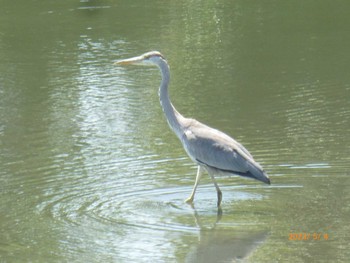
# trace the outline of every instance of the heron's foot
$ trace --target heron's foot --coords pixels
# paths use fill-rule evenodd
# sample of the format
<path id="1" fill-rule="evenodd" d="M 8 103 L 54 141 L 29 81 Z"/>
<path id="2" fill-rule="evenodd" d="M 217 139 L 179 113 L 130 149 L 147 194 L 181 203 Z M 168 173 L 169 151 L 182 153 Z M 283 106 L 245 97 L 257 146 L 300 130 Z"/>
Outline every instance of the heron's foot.
<path id="1" fill-rule="evenodd" d="M 218 199 L 217 203 L 217 207 L 220 207 L 222 199 L 222 193 L 220 189 L 218 192 L 217 190 L 217 195 Z"/>
<path id="2" fill-rule="evenodd" d="M 217 219 L 216 223 L 217 223 L 221 220 L 223 212 L 221 207 L 218 207 L 217 215 Z"/>
<path id="3" fill-rule="evenodd" d="M 183 201 L 188 204 L 193 204 L 194 197 L 192 196 L 191 196 Z"/>

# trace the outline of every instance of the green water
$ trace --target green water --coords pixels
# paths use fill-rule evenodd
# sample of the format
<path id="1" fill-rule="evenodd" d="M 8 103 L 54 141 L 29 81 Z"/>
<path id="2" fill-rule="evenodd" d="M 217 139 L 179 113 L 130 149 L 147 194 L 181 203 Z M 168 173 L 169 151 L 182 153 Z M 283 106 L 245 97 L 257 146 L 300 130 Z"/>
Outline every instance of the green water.
<path id="1" fill-rule="evenodd" d="M 350 257 L 348 246 L 350 239 L 350 147 L 350 76 L 349 71 L 350 51 L 349 2 L 343 1 L 82 1 L 2 1 L 0 19 L 0 262 L 275 262 L 347 262 Z M 182 202 L 191 193 L 197 168 L 186 155 L 180 143 L 168 128 L 157 97 L 160 75 L 157 69 L 142 67 L 117 67 L 112 64 L 118 59 L 138 55 L 151 50 L 160 50 L 170 63 L 172 77 L 170 91 L 172 101 L 180 112 L 228 133 L 244 144 L 269 174 L 272 182 L 271 186 L 234 177 L 217 179 L 223 192 L 222 215 L 216 209 L 216 193 L 209 177 L 203 177 L 193 207 Z"/>

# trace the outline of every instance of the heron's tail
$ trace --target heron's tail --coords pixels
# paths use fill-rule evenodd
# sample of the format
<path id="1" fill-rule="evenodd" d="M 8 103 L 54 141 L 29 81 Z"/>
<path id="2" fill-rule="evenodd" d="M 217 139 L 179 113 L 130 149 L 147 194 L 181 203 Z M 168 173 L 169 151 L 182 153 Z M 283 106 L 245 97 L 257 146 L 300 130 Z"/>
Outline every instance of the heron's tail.
<path id="1" fill-rule="evenodd" d="M 250 163 L 249 161 L 248 165 L 249 169 L 248 168 L 248 172 L 245 173 L 241 176 L 245 176 L 258 180 L 267 184 L 271 184 L 269 176 L 265 173 L 265 171 L 261 169 L 261 168 L 258 164 Z"/>

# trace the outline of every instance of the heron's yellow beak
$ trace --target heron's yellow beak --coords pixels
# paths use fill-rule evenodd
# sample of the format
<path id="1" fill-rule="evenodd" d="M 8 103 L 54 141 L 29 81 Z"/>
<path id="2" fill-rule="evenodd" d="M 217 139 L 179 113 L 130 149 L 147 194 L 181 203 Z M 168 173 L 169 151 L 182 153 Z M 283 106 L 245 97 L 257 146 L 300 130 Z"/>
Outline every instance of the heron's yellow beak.
<path id="1" fill-rule="evenodd" d="M 127 59 L 120 60 L 114 63 L 114 65 L 125 65 L 138 64 L 142 64 L 142 63 L 144 59 L 142 56 L 137 56 L 139 57 L 135 57 Z"/>

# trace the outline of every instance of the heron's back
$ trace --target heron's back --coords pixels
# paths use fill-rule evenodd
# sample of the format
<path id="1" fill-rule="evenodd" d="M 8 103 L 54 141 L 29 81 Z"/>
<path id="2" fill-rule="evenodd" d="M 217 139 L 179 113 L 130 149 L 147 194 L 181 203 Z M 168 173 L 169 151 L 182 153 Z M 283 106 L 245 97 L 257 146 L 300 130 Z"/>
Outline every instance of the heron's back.
<path id="1" fill-rule="evenodd" d="M 181 139 L 186 151 L 193 161 L 205 166 L 205 165 L 213 169 L 217 169 L 229 173 L 237 174 L 243 176 L 248 176 L 266 183 L 270 182 L 268 177 L 261 167 L 253 158 L 246 148 L 231 137 L 224 133 L 201 123 L 193 119 L 187 119 L 182 123 L 183 131 Z"/>

